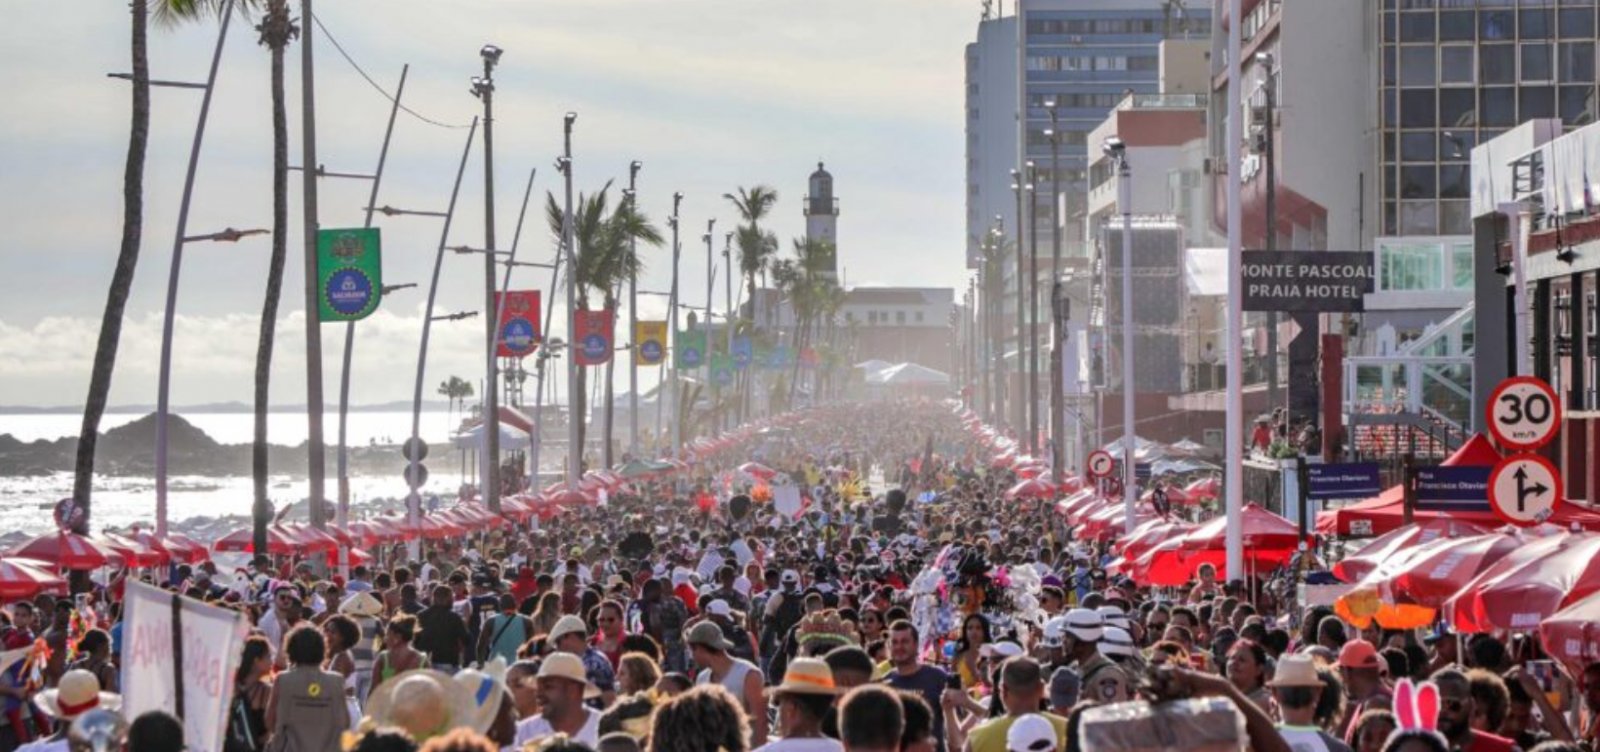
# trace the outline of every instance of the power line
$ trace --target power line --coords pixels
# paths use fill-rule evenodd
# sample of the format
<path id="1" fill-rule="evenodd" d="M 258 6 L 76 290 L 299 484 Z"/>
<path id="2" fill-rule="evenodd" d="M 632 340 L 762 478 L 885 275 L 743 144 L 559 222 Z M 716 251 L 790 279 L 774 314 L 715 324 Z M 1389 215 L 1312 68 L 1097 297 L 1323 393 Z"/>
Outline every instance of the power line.
<path id="1" fill-rule="evenodd" d="M 395 97 L 374 80 L 350 55 L 322 22 L 320 18 L 313 14 L 312 19 L 331 44 L 360 76 L 385 98 L 397 105 L 399 109 L 425 123 L 438 127 L 448 129 L 462 129 L 470 127 L 470 124 L 454 124 L 446 123 L 430 118 L 415 111 L 403 104 L 396 102 Z"/>

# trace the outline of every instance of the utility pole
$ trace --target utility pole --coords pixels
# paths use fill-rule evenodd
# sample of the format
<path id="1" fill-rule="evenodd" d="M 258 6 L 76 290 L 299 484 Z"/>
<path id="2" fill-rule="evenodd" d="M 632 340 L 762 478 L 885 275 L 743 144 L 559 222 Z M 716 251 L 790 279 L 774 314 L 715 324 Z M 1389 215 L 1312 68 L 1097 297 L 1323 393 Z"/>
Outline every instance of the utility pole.
<path id="1" fill-rule="evenodd" d="M 723 253 L 725 272 L 725 318 L 727 355 L 731 362 L 733 357 L 734 325 L 731 274 L 732 265 L 731 254 L 731 242 L 734 232 L 730 231 L 725 233 L 725 244 Z M 735 426 L 734 417 L 730 410 L 725 423 L 728 428 Z"/>
<path id="2" fill-rule="evenodd" d="M 1244 439 L 1242 387 L 1242 292 L 1240 288 L 1242 269 L 1242 219 L 1240 171 L 1240 143 L 1243 137 L 1241 116 L 1235 109 L 1227 115 L 1225 137 L 1226 159 L 1227 226 L 1229 253 L 1228 261 L 1227 360 L 1226 371 L 1225 408 L 1225 571 L 1232 577 L 1244 571 L 1242 524 L 1243 490 L 1243 453 Z M 1242 68 L 1240 59 L 1242 44 L 1242 23 L 1231 23 L 1228 30 L 1226 63 L 1228 84 L 1225 101 L 1236 102 L 1240 100 Z M 1241 19 L 1241 0 L 1228 0 L 1229 19 Z"/>
<path id="3" fill-rule="evenodd" d="M 479 50 L 483 65 L 483 76 L 472 78 L 472 92 L 482 101 L 484 110 L 483 120 L 485 199 L 485 240 L 484 259 L 485 301 L 483 311 L 497 311 L 495 272 L 497 248 L 495 233 L 495 201 L 494 192 L 492 96 L 494 89 L 492 73 L 504 51 L 490 43 Z M 483 392 L 484 455 L 481 459 L 483 483 L 479 496 L 491 512 L 498 513 L 500 509 L 499 458 L 499 399 L 497 383 L 498 316 L 485 316 L 485 384 Z"/>
<path id="4" fill-rule="evenodd" d="M 312 0 L 302 0 L 301 52 L 302 56 L 302 158 L 303 194 L 305 302 L 307 377 L 308 447 L 308 515 L 312 527 L 319 530 L 325 528 L 325 480 L 323 422 L 323 383 L 317 262 L 318 208 L 313 43 Z"/>
<path id="5" fill-rule="evenodd" d="M 679 369 L 677 363 L 679 340 L 677 321 L 679 290 L 679 268 L 681 249 L 679 238 L 681 201 L 685 197 L 681 191 L 673 194 L 673 207 L 669 222 L 672 232 L 672 274 L 668 310 L 669 326 L 673 340 L 673 347 L 669 358 L 664 358 L 664 367 L 670 370 L 670 383 L 674 414 L 670 422 L 672 434 L 671 444 L 672 456 L 676 459 L 680 457 L 681 437 Z M 657 436 L 663 432 L 661 424 L 661 409 L 663 402 L 658 388 Z"/>
<path id="6" fill-rule="evenodd" d="M 1030 454 L 1037 456 L 1039 449 L 1039 389 L 1038 385 L 1039 365 L 1039 345 L 1037 331 L 1039 327 L 1038 282 L 1037 193 L 1038 189 L 1037 170 L 1031 161 L 1029 166 L 1028 203 L 1029 245 L 1029 266 L 1028 305 L 1030 316 L 1030 325 L 1027 330 L 1028 376 L 1027 396 L 1028 438 L 1026 445 Z"/>
<path id="7" fill-rule="evenodd" d="M 1265 102 L 1264 137 L 1263 149 L 1266 227 L 1264 249 L 1268 251 L 1276 250 L 1276 186 L 1273 123 L 1275 104 L 1275 79 L 1277 74 L 1273 57 L 1270 53 L 1257 53 L 1257 61 L 1266 67 L 1266 77 L 1263 84 Z M 1268 394 L 1269 404 L 1275 407 L 1280 404 L 1278 317 L 1276 311 L 1267 311 L 1266 345 L 1268 364 Z"/>
<path id="8" fill-rule="evenodd" d="M 634 350 L 629 360 L 629 383 L 630 419 L 629 452 L 637 458 L 639 449 L 638 408 L 638 388 L 637 293 L 637 274 L 630 274 L 628 281 L 629 307 L 629 341 L 633 343 Z M 635 212 L 637 205 L 637 177 L 643 162 L 636 160 L 631 162 L 629 170 L 629 184 L 627 194 L 629 212 Z M 629 234 L 630 255 L 637 259 L 636 238 Z M 658 385 L 658 402 L 661 397 Z"/>
<path id="9" fill-rule="evenodd" d="M 573 207 L 572 133 L 577 114 L 570 111 L 564 115 L 563 125 L 564 148 L 562 157 L 558 164 L 563 172 L 565 198 L 563 224 L 563 236 L 567 265 L 566 281 L 568 344 L 568 436 L 567 491 L 576 491 L 579 478 L 582 473 L 582 422 L 584 418 L 580 409 L 583 399 L 579 379 L 580 367 L 577 362 L 578 342 L 576 338 L 577 288 L 576 284 L 577 260 Z"/>
<path id="10" fill-rule="evenodd" d="M 714 226 L 716 219 L 707 219 L 707 228 L 703 238 L 706 245 L 707 261 L 707 278 L 705 315 L 703 324 L 706 334 L 706 382 L 711 388 L 712 394 L 711 406 L 715 406 L 720 396 L 720 387 L 715 383 L 713 366 L 715 343 L 712 334 L 712 311 L 715 267 L 714 258 Z"/>
<path id="11" fill-rule="evenodd" d="M 1044 104 L 1048 108 L 1051 120 L 1051 210 L 1052 232 L 1051 298 L 1054 324 L 1051 340 L 1050 365 L 1049 433 L 1051 445 L 1051 466 L 1058 481 L 1064 479 L 1064 457 L 1063 348 L 1066 316 L 1063 312 L 1068 304 L 1060 277 L 1062 257 L 1061 179 L 1059 157 L 1059 130 L 1057 100 L 1049 99 Z"/>

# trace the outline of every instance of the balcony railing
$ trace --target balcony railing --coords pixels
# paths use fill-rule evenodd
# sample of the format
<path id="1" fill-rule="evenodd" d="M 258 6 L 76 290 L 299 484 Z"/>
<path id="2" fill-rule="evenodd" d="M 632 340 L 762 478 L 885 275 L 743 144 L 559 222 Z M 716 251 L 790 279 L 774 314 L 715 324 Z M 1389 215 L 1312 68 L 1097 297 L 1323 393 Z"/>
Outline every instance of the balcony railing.
<path id="1" fill-rule="evenodd" d="M 1133 93 L 1125 96 L 1114 109 L 1121 110 L 1146 109 L 1204 109 L 1208 103 L 1208 96 L 1204 94 L 1171 94 Z"/>

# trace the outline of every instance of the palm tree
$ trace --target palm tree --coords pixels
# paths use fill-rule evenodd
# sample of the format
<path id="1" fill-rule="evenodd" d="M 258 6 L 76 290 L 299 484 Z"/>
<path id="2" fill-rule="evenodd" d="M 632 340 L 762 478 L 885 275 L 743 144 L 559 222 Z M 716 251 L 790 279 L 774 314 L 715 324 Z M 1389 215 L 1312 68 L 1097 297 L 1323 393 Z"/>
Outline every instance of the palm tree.
<path id="1" fill-rule="evenodd" d="M 793 262 L 784 266 L 783 271 L 789 291 L 788 297 L 797 319 L 795 339 L 795 361 L 790 384 L 790 402 L 793 403 L 793 392 L 799 380 L 800 353 L 810 344 L 813 324 L 825 309 L 831 295 L 830 288 L 837 288 L 837 284 L 823 272 L 831 271 L 830 261 L 834 252 L 831 242 L 807 238 L 794 239 L 793 248 L 796 257 Z M 773 277 L 778 278 L 779 270 L 775 265 Z"/>
<path id="2" fill-rule="evenodd" d="M 474 395 L 474 389 L 471 383 L 459 376 L 451 375 L 447 380 L 440 383 L 437 393 L 447 398 L 447 416 L 449 411 L 453 411 L 459 403 L 463 413 L 465 409 L 465 400 Z M 450 428 L 455 429 L 456 425 L 452 423 Z"/>
<path id="3" fill-rule="evenodd" d="M 755 280 L 757 275 L 765 270 L 771 259 L 778 252 L 778 242 L 776 236 L 760 229 L 759 222 L 769 214 L 778 197 L 776 190 L 762 184 L 749 189 L 739 187 L 736 194 L 723 194 L 725 198 L 733 204 L 744 223 L 737 230 L 737 238 L 740 254 L 740 267 L 747 284 L 747 298 L 751 303 L 752 319 L 754 318 Z"/>
<path id="4" fill-rule="evenodd" d="M 123 182 L 124 215 L 119 252 L 107 296 L 93 362 L 75 459 L 73 498 L 83 513 L 78 532 L 87 532 L 91 507 L 92 485 L 99 426 L 107 402 L 119 344 L 122 323 L 141 250 L 143 210 L 143 180 L 148 141 L 151 106 L 147 34 L 152 14 L 159 25 L 172 25 L 200 18 L 219 10 L 221 3 L 210 0 L 134 0 L 131 4 L 131 38 L 132 102 L 129 142 Z"/>
<path id="5" fill-rule="evenodd" d="M 636 242 L 659 247 L 664 241 L 659 229 L 629 201 L 611 208 L 607 194 L 612 183 L 608 181 L 597 193 L 579 196 L 574 212 L 575 264 L 577 299 L 575 303 L 580 310 L 588 310 L 590 292 L 600 295 L 604 309 L 617 311 L 622 286 L 642 271 L 642 259 L 633 251 Z M 615 361 L 614 356 L 607 361 L 604 385 L 604 460 L 606 467 L 612 464 L 612 436 L 614 424 L 614 393 L 613 380 Z M 564 213 L 552 194 L 547 194 L 547 223 L 554 234 L 561 236 Z M 574 420 L 585 414 L 582 406 L 574 406 Z M 586 379 L 586 371 L 579 369 L 580 379 Z M 585 433 L 580 422 L 580 438 Z"/>
<path id="6" fill-rule="evenodd" d="M 254 496 L 253 517 L 253 544 L 257 553 L 266 551 L 266 529 L 272 517 L 272 508 L 267 496 L 268 469 L 267 418 L 271 365 L 288 239 L 288 132 L 284 78 L 284 53 L 288 44 L 298 36 L 299 28 L 290 17 L 287 0 L 266 0 L 265 13 L 257 28 L 260 43 L 269 49 L 271 58 L 270 79 L 273 127 L 273 219 L 272 246 L 259 334 L 254 376 L 254 428 L 252 452 L 252 472 Z"/>

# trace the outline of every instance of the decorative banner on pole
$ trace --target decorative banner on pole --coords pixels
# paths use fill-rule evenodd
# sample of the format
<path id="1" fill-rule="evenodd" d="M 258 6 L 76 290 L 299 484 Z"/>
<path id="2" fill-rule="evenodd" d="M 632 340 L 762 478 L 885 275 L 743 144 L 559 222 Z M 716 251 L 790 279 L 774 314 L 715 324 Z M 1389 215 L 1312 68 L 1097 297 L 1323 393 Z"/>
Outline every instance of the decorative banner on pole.
<path id="1" fill-rule="evenodd" d="M 355 228 L 351 229 L 322 229 L 317 231 L 317 269 L 320 292 L 319 313 L 321 322 L 358 320 L 366 317 L 378 308 L 382 295 L 381 250 L 380 232 L 378 228 Z"/>
<path id="2" fill-rule="evenodd" d="M 676 367 L 680 370 L 687 370 L 699 368 L 706 363 L 706 332 L 702 330 L 679 330 L 676 335 Z"/>
<path id="3" fill-rule="evenodd" d="M 614 314 L 609 308 L 595 311 L 575 311 L 576 363 L 581 366 L 591 366 L 604 364 L 611 359 L 612 353 Z"/>
<path id="4" fill-rule="evenodd" d="M 521 358 L 533 353 L 540 339 L 540 291 L 536 290 L 496 292 L 496 308 L 504 310 L 500 323 L 497 351 L 497 356 Z"/>
<path id="5" fill-rule="evenodd" d="M 765 367 L 770 370 L 780 370 L 790 368 L 793 364 L 793 351 L 788 346 L 780 345 L 769 351 L 769 356 L 765 361 Z"/>
<path id="6" fill-rule="evenodd" d="M 735 368 L 742 371 L 749 367 L 754 357 L 753 343 L 749 336 L 736 336 L 733 341 L 732 348 L 732 355 Z"/>
<path id="7" fill-rule="evenodd" d="M 1364 310 L 1364 296 L 1374 291 L 1373 253 L 1364 251 L 1242 251 L 1243 310 L 1248 311 L 1309 312 L 1360 312 Z"/>
<path id="8" fill-rule="evenodd" d="M 714 353 L 711 358 L 711 365 L 710 369 L 712 382 L 717 387 L 725 388 L 732 385 L 734 377 L 734 360 L 726 353 Z"/>
<path id="9" fill-rule="evenodd" d="M 248 626 L 241 613 L 205 604 L 129 579 L 126 586 L 122 662 L 123 715 L 130 718 L 157 709 L 177 715 L 184 724 L 187 749 L 193 752 L 219 752 L 223 751 L 233 684 Z"/>
<path id="10" fill-rule="evenodd" d="M 815 368 L 820 362 L 820 355 L 816 349 L 809 346 L 801 350 L 800 357 L 800 366 L 807 368 Z"/>
<path id="11" fill-rule="evenodd" d="M 636 321 L 633 335 L 635 363 L 639 365 L 653 365 L 661 363 L 665 355 L 667 340 L 667 321 Z"/>

